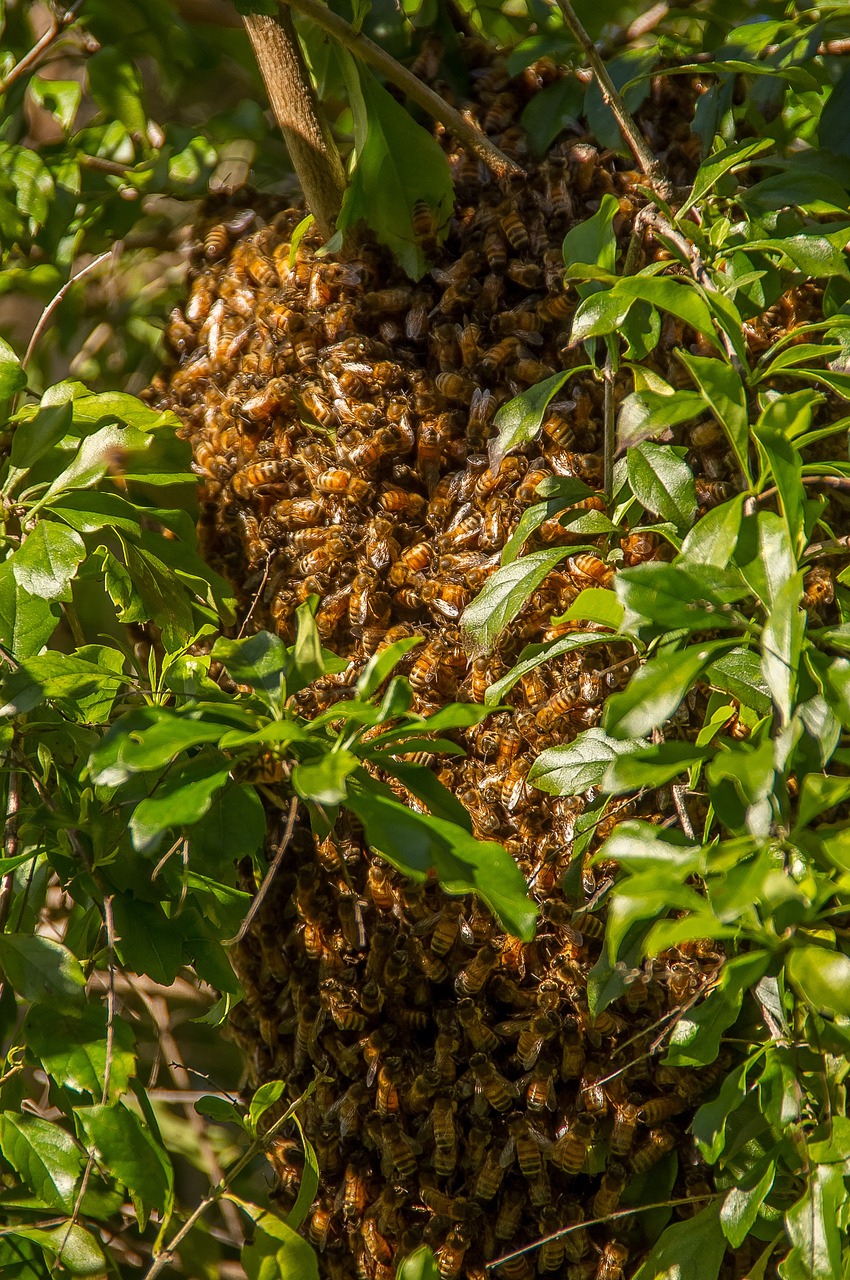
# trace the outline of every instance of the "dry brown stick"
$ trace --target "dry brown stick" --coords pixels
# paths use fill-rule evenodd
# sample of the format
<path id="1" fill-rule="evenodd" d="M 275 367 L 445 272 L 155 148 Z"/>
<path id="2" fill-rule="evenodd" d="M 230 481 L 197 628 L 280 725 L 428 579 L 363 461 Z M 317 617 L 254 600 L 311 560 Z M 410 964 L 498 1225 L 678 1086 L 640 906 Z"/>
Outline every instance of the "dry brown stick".
<path id="1" fill-rule="evenodd" d="M 289 844 L 293 833 L 298 803 L 297 797 L 293 797 L 290 806 L 286 825 L 282 839 L 259 889 L 237 933 L 234 938 L 226 940 L 222 945 L 229 946 L 238 944 L 244 937 L 257 915 L 268 893 L 275 876 L 281 864 L 283 856 Z"/>
<path id="2" fill-rule="evenodd" d="M 450 131 L 463 146 L 477 155 L 499 179 L 503 180 L 513 175 L 524 176 L 524 170 L 501 151 L 474 125 L 385 51 L 318 0 L 285 0 L 289 6 L 311 20 L 346 47 L 360 60 L 375 68 L 428 114 Z"/>
<path id="3" fill-rule="evenodd" d="M 550 0 L 550 3 L 557 3 L 568 29 L 584 53 L 600 89 L 603 99 L 612 111 L 623 134 L 641 170 L 647 177 L 655 193 L 662 199 L 669 202 L 673 194 L 673 188 L 660 163 L 653 155 L 637 126 L 632 115 L 614 84 L 597 49 L 574 10 L 570 0 Z"/>
<path id="4" fill-rule="evenodd" d="M 119 241 L 110 249 L 97 256 L 69 278 L 61 287 L 45 307 L 37 323 L 29 341 L 27 348 L 21 363 L 24 369 L 27 365 L 35 348 L 54 311 L 60 304 L 73 285 L 77 283 L 120 250 L 121 242 Z"/>
<path id="5" fill-rule="evenodd" d="M 307 203 L 322 236 L 329 240 L 342 204 L 346 181 L 342 160 L 313 88 L 289 13 L 282 4 L 278 17 L 256 14 L 245 15 L 243 21 L 250 40 L 277 120 Z"/>

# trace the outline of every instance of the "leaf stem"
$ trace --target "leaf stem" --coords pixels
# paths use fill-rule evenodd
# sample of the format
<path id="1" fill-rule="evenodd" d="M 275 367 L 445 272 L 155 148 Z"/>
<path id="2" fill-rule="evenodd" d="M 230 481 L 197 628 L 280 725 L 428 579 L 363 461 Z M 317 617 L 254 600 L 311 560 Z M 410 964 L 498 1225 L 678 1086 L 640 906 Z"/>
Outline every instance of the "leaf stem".
<path id="1" fill-rule="evenodd" d="M 10 70 L 0 84 L 0 94 L 4 94 L 16 81 L 36 63 L 41 55 L 75 19 L 85 0 L 75 0 L 61 16 L 54 16 L 50 25 L 36 43 Z"/>
<path id="2" fill-rule="evenodd" d="M 675 192 L 659 161 L 654 157 L 625 102 L 614 84 L 606 67 L 595 45 L 589 36 L 569 0 L 554 0 L 562 14 L 566 25 L 585 55 L 598 84 L 604 101 L 610 108 L 640 168 L 649 180 L 654 192 L 667 203 Z"/>
<path id="3" fill-rule="evenodd" d="M 474 153 L 501 181 L 512 176 L 524 177 L 524 170 L 501 151 L 472 123 L 389 54 L 318 0 L 284 0 L 290 7 L 308 18 L 350 50 L 357 58 L 376 69 L 427 113 L 451 132 L 463 146 Z"/>

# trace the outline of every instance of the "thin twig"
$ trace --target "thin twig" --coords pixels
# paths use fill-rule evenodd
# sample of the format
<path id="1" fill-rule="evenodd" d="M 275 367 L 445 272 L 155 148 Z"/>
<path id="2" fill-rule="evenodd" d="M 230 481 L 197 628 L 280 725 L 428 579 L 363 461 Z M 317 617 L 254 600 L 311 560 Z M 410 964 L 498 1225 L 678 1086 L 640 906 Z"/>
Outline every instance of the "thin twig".
<path id="1" fill-rule="evenodd" d="M 823 475 L 809 475 L 800 477 L 800 483 L 814 487 L 822 486 L 850 492 L 850 477 L 844 477 L 825 474 Z M 776 495 L 778 491 L 777 486 L 772 486 L 755 497 L 755 502 L 761 502 Z"/>
<path id="2" fill-rule="evenodd" d="M 653 155 L 623 99 L 613 82 L 597 49 L 574 10 L 569 0 L 554 0 L 562 14 L 566 25 L 585 55 L 598 84 L 603 99 L 613 113 L 638 165 L 649 181 L 655 193 L 667 203 L 673 197 L 673 188 L 660 163 Z"/>
<path id="3" fill-rule="evenodd" d="M 209 1208 L 226 1194 L 228 1188 L 248 1165 L 253 1161 L 259 1151 L 266 1150 L 283 1125 L 287 1123 L 302 1102 L 302 1097 L 298 1097 L 269 1129 L 248 1148 L 218 1184 L 196 1207 L 183 1225 L 170 1242 L 156 1257 L 142 1280 L 153 1280 L 172 1262 L 177 1249 L 196 1224 Z"/>
<path id="4" fill-rule="evenodd" d="M 35 64 L 41 55 L 75 19 L 85 0 L 75 0 L 61 16 L 54 16 L 51 25 L 30 50 L 10 70 L 0 84 L 0 94 L 6 93 L 9 87 Z"/>
<path id="5" fill-rule="evenodd" d="M 16 770 L 12 770 L 9 775 L 6 817 L 4 832 L 4 858 L 13 858 L 17 855 L 18 845 L 18 815 L 20 803 L 20 794 L 21 774 Z M 5 875 L 0 886 L 0 933 L 4 929 L 11 907 L 14 883 L 14 870 Z"/>
<path id="6" fill-rule="evenodd" d="M 244 937 L 257 915 L 267 896 L 275 876 L 278 870 L 293 833 L 298 803 L 297 797 L 293 797 L 290 806 L 285 830 L 282 839 L 260 887 L 236 935 L 232 939 L 225 941 L 223 945 L 230 946 L 238 944 Z"/>
<path id="7" fill-rule="evenodd" d="M 41 336 L 53 313 L 63 300 L 72 286 L 91 273 L 105 261 L 114 256 L 121 243 L 117 242 L 112 248 L 100 254 L 73 275 L 61 287 L 44 309 L 36 325 L 21 363 L 22 367 L 26 367 Z"/>
<path id="8" fill-rule="evenodd" d="M 603 465 L 605 502 L 610 507 L 613 501 L 613 489 L 614 457 L 616 446 L 616 431 L 614 411 L 613 384 L 614 380 L 612 356 L 610 346 L 607 346 L 603 375 L 603 385 L 604 389 L 603 402 L 604 425 L 603 432 Z"/>
<path id="9" fill-rule="evenodd" d="M 580 1230 L 604 1225 L 613 1221 L 647 1211 L 681 1205 L 713 1200 L 721 1198 L 722 1193 L 713 1193 L 675 1199 L 619 1210 L 603 1217 L 577 1222 L 539 1239 L 509 1254 L 485 1263 L 486 1270 L 492 1270 L 548 1243 Z"/>
<path id="10" fill-rule="evenodd" d="M 362 61 L 375 68 L 419 106 L 452 133 L 461 144 L 480 158 L 500 181 L 512 176 L 524 177 L 524 170 L 501 151 L 481 131 L 389 54 L 318 0 L 284 0 L 289 7 L 302 14 L 331 35 Z"/>

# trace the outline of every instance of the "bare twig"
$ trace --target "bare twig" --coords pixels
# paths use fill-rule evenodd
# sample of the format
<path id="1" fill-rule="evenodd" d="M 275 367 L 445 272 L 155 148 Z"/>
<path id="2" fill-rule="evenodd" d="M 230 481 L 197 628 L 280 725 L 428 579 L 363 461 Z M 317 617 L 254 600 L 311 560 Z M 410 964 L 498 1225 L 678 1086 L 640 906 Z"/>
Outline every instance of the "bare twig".
<path id="1" fill-rule="evenodd" d="M 503 180 L 513 175 L 522 176 L 525 171 L 495 146 L 482 132 L 407 69 L 367 37 L 360 33 L 319 0 L 285 0 L 291 7 L 310 19 L 336 39 L 362 61 L 379 71 L 427 113 L 452 133 L 462 145 L 479 157 L 499 179 Z"/>
<path id="2" fill-rule="evenodd" d="M 251 926 L 267 896 L 275 876 L 279 868 L 293 833 L 298 804 L 297 797 L 293 797 L 290 806 L 286 825 L 282 839 L 260 887 L 235 937 L 225 941 L 223 945 L 228 946 L 239 944 Z"/>
<path id="3" fill-rule="evenodd" d="M 570 0 L 549 0 L 556 3 L 570 32 L 584 53 L 600 89 L 603 99 L 611 110 L 641 170 L 647 177 L 655 193 L 667 203 L 672 198 L 673 188 L 660 163 L 652 153 L 636 124 L 632 115 L 614 84 L 597 49 L 574 10 Z"/>
<path id="4" fill-rule="evenodd" d="M 307 203 L 323 238 L 330 239 L 341 206 L 346 185 L 345 171 L 329 125 L 318 102 L 288 10 L 282 4 L 277 18 L 257 13 L 245 15 L 243 20 L 277 120 Z"/>
<path id="5" fill-rule="evenodd" d="M 119 242 L 110 249 L 100 254 L 72 275 L 60 288 L 44 309 L 33 331 L 21 363 L 22 367 L 26 367 L 40 338 L 52 315 L 68 293 L 72 286 L 94 271 L 108 259 L 113 257 L 120 246 Z"/>
<path id="6" fill-rule="evenodd" d="M 75 19 L 85 0 L 74 0 L 67 10 L 59 16 L 54 16 L 47 30 L 36 43 L 10 70 L 0 84 L 0 94 L 4 93 L 24 74 L 37 63 L 42 54 Z"/>
<path id="7" fill-rule="evenodd" d="M 13 858 L 17 855 L 18 845 L 18 815 L 20 803 L 20 792 L 21 774 L 16 770 L 12 770 L 9 776 L 6 818 L 4 830 L 4 857 Z M 14 872 L 9 872 L 4 876 L 0 885 L 0 933 L 5 926 L 11 907 L 14 883 Z"/>
<path id="8" fill-rule="evenodd" d="M 619 1210 L 603 1217 L 580 1221 L 534 1241 L 520 1249 L 486 1263 L 485 1268 L 489 1271 L 501 1266 L 534 1250 L 551 1241 L 559 1239 L 574 1232 L 601 1225 L 640 1213 L 656 1209 L 719 1199 L 723 1193 L 712 1193 L 697 1196 L 666 1200 L 661 1202 Z"/>

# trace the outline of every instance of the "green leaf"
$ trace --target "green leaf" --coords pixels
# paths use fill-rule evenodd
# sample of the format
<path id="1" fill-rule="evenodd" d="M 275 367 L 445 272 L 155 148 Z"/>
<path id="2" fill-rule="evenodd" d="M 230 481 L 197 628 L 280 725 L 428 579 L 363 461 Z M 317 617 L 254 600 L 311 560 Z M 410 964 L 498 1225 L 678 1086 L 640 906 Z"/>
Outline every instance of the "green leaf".
<path id="1" fill-rule="evenodd" d="M 255 1092 L 250 1105 L 248 1120 L 248 1125 L 253 1133 L 257 1133 L 259 1121 L 268 1109 L 276 1103 L 286 1092 L 286 1084 L 280 1080 L 263 1083 Z"/>
<path id="2" fill-rule="evenodd" d="M 499 844 L 477 840 L 461 827 L 429 815 L 415 813 L 374 785 L 369 788 L 351 788 L 346 803 L 363 824 L 369 846 L 398 869 L 419 879 L 434 871 L 447 892 L 453 895 L 471 891 L 478 893 L 497 916 L 503 928 L 514 936 L 528 940 L 533 936 L 537 908 L 528 897 L 525 879 L 514 861 Z"/>
<path id="3" fill-rule="evenodd" d="M 82 96 L 81 84 L 75 80 L 44 79 L 37 75 L 30 77 L 28 88 L 33 100 L 52 114 L 59 122 L 66 132 L 70 129 L 74 121 Z"/>
<path id="4" fill-rule="evenodd" d="M 0 565 L 0 643 L 19 661 L 37 654 L 48 642 L 56 629 L 59 615 L 55 606 L 21 587 L 16 579 L 13 558 Z"/>
<path id="5" fill-rule="evenodd" d="M 213 659 L 221 662 L 234 682 L 246 685 L 262 693 L 270 704 L 276 707 L 280 703 L 284 681 L 283 674 L 287 666 L 288 657 L 286 648 L 278 636 L 266 631 L 262 631 L 242 639 L 232 640 L 219 637 L 213 646 L 211 653 Z"/>
<path id="6" fill-rule="evenodd" d="M 761 637 L 761 666 L 765 681 L 784 725 L 790 721 L 793 709 L 800 655 L 806 623 L 805 615 L 800 606 L 803 575 L 800 571 L 779 588 Z"/>
<path id="7" fill-rule="evenodd" d="M 635 299 L 631 297 L 625 297 L 613 287 L 594 293 L 583 300 L 574 314 L 570 335 L 570 344 L 574 345 L 594 337 L 605 336 L 614 332 L 622 326 Z"/>
<path id="8" fill-rule="evenodd" d="M 816 1010 L 823 1009 L 833 1015 L 850 1016 L 850 959 L 842 953 L 821 946 L 804 943 L 794 943 L 786 960 L 786 972 L 791 983 L 800 996 Z"/>
<path id="9" fill-rule="evenodd" d="M 533 152 L 539 156 L 544 156 L 555 139 L 565 128 L 578 127 L 584 96 L 584 87 L 573 78 L 565 76 L 559 78 L 532 96 L 522 111 L 520 122 L 528 137 Z"/>
<path id="10" fill-rule="evenodd" d="M 621 278 L 612 290 L 624 305 L 638 298 L 677 316 L 719 348 L 720 344 L 715 331 L 710 310 L 700 291 L 684 277 L 665 277 L 637 275 Z"/>
<path id="11" fill-rule="evenodd" d="M 509 450 L 534 439 L 540 431 L 547 406 L 554 396 L 572 375 L 588 370 L 591 366 L 585 365 L 552 375 L 501 406 L 493 420 L 499 434 L 489 444 L 489 459 L 491 470 L 496 471 Z"/>
<path id="12" fill-rule="evenodd" d="M 691 374 L 705 402 L 725 431 L 743 473 L 749 480 L 749 425 L 746 392 L 740 375 L 726 360 L 696 356 L 683 350 L 679 350 L 675 353 Z"/>
<path id="13" fill-rule="evenodd" d="M 0 716 L 12 716 L 26 713 L 49 699 L 65 703 L 64 713 L 82 722 L 100 723 L 107 717 L 112 704 L 121 687 L 130 680 L 115 668 L 120 663 L 123 667 L 124 657 L 118 650 L 105 650 L 98 664 L 76 656 L 47 652 L 28 659 L 2 681 L 2 696 L 7 700 L 0 708 Z"/>
<path id="14" fill-rule="evenodd" d="M 611 762 L 620 756 L 639 750 L 643 745 L 639 740 L 625 741 L 609 737 L 601 728 L 592 728 L 577 736 L 572 743 L 545 749 L 538 755 L 527 775 L 527 782 L 545 793 L 555 795 L 579 795 L 600 784 Z"/>
<path id="15" fill-rule="evenodd" d="M 232 1196 L 228 1197 L 251 1217 L 255 1224 L 251 1242 L 242 1247 L 241 1260 L 248 1280 L 319 1280 L 317 1256 L 310 1244 L 293 1230 L 288 1223 L 267 1211 Z"/>
<path id="16" fill-rule="evenodd" d="M 717 1280 L 726 1247 L 719 1219 L 719 1203 L 709 1205 L 694 1217 L 667 1227 L 634 1276 L 634 1280 L 697 1280 Z"/>
<path id="17" fill-rule="evenodd" d="M 195 824 L 208 812 L 215 794 L 228 784 L 230 777 L 230 766 L 213 768 L 211 764 L 220 765 L 221 756 L 217 751 L 212 757 L 204 753 L 176 766 L 160 782 L 154 795 L 141 801 L 136 807 L 129 822 L 129 830 L 133 846 L 139 852 L 150 854 L 156 851 L 166 831 Z"/>
<path id="18" fill-rule="evenodd" d="M 522 652 L 527 655 L 497 681 L 488 687 L 485 696 L 485 704 L 487 708 L 495 707 L 525 674 L 541 665 L 567 652 L 605 642 L 609 638 L 603 633 L 584 634 L 576 632 L 560 638 L 559 640 L 530 646 Z M 613 595 L 609 592 L 600 590 L 600 594 Z"/>
<path id="19" fill-rule="evenodd" d="M 96 1150 L 104 1167 L 124 1184 L 131 1198 L 140 1229 L 144 1229 L 151 1209 L 156 1209 L 161 1216 L 166 1216 L 173 1198 L 173 1173 L 168 1155 L 153 1138 L 141 1119 L 120 1101 L 112 1104 L 75 1108 L 74 1114 L 88 1144 Z"/>
<path id="20" fill-rule="evenodd" d="M 27 386 L 27 376 L 21 365 L 20 359 L 5 340 L 0 339 L 0 404 L 4 401 L 9 399 Z"/>
<path id="21" fill-rule="evenodd" d="M 381 763 L 385 770 L 400 781 L 414 796 L 423 801 L 434 816 L 459 825 L 471 833 L 472 823 L 469 813 L 458 799 L 440 782 L 431 769 L 426 766 L 385 757 Z M 421 745 L 418 749 L 428 750 L 432 743 L 431 739 L 420 739 Z M 413 741 L 409 740 L 403 745 L 409 750 L 417 749 Z"/>
<path id="22" fill-rule="evenodd" d="M 745 495 L 740 494 L 706 513 L 685 536 L 677 562 L 678 566 L 688 561 L 691 565 L 702 564 L 724 569 L 731 564 L 738 540 L 743 514 Z"/>
<path id="23" fill-rule="evenodd" d="M 108 120 L 120 120 L 129 134 L 136 135 L 139 142 L 143 142 L 147 124 L 147 115 L 143 103 L 143 89 L 140 75 L 130 57 L 116 47 L 104 46 L 87 59 L 88 81 L 89 90 L 94 100 L 104 111 Z"/>
<path id="24" fill-rule="evenodd" d="M 490 577 L 482 590 L 466 609 L 462 617 L 462 625 L 481 649 L 488 649 L 519 612 L 529 596 L 562 559 L 578 550 L 574 547 L 555 547 L 531 553 L 499 569 Z"/>
<path id="25" fill-rule="evenodd" d="M 690 526 L 697 508 L 694 480 L 689 467 L 670 446 L 658 445 L 645 441 L 630 450 L 628 454 L 628 478 L 633 494 L 647 509 L 669 521 L 682 532 Z"/>
<path id="26" fill-rule="evenodd" d="M 741 1247 L 755 1224 L 760 1208 L 773 1185 L 776 1174 L 776 1166 L 774 1161 L 770 1161 L 760 1179 L 751 1187 L 733 1186 L 726 1195 L 721 1211 L 721 1224 L 724 1235 L 734 1249 Z"/>
<path id="27" fill-rule="evenodd" d="M 778 1273 L 783 1280 L 832 1280 L 841 1273 L 842 1233 L 839 1225 L 846 1196 L 841 1168 L 835 1164 L 815 1165 L 808 1174 L 806 1189 L 803 1195 L 785 1214 L 785 1226 L 793 1247 L 790 1253 L 779 1265 Z"/>
<path id="28" fill-rule="evenodd" d="M 71 600 L 71 582 L 85 557 L 85 547 L 79 535 L 63 525 L 42 519 L 17 552 L 9 560 L 16 582 L 21 589 L 48 602 Z"/>
<path id="29" fill-rule="evenodd" d="M 815 818 L 825 811 L 843 803 L 850 797 L 850 779 L 844 777 L 826 776 L 822 774 L 808 773 L 802 780 L 796 826 L 802 828 L 809 826 Z"/>
<path id="30" fill-rule="evenodd" d="M 747 1074 L 753 1064 L 747 1060 L 728 1074 L 723 1081 L 717 1098 L 703 1104 L 697 1111 L 691 1127 L 703 1156 L 710 1163 L 716 1162 L 725 1147 L 726 1128 L 729 1117 L 741 1107 L 747 1095 Z"/>
<path id="31" fill-rule="evenodd" d="M 604 729 L 614 737 L 631 739 L 645 737 L 653 730 L 661 727 L 677 709 L 690 689 L 710 662 L 723 650 L 727 642 L 719 641 L 710 644 L 690 646 L 680 652 L 664 652 L 646 662 L 632 677 L 624 691 L 610 696 L 606 703 L 603 720 Z"/>
<path id="32" fill-rule="evenodd" d="M 291 695 L 301 690 L 325 673 L 321 640 L 315 620 L 315 610 L 308 599 L 295 610 L 296 624 L 296 635 L 291 657 L 291 662 L 287 668 L 287 691 Z"/>
<path id="33" fill-rule="evenodd" d="M 345 749 L 325 754 L 319 761 L 295 764 L 291 779 L 293 790 L 304 799 L 325 806 L 332 806 L 345 802 L 348 791 L 348 779 L 360 766 L 360 760 L 351 752 Z"/>
<path id="34" fill-rule="evenodd" d="M 47 1207 L 70 1215 L 74 1207 L 78 1183 L 85 1164 L 85 1155 L 71 1134 L 58 1125 L 35 1116 L 6 1111 L 0 1117 L 0 1145 L 4 1157 L 13 1167 L 33 1194 Z"/>
<path id="35" fill-rule="evenodd" d="M 292 1118 L 298 1129 L 304 1155 L 304 1161 L 301 1179 L 295 1204 L 286 1216 L 286 1223 L 296 1231 L 304 1223 L 318 1191 L 320 1171 L 315 1151 L 305 1134 L 297 1112 Z"/>
<path id="36" fill-rule="evenodd" d="M 356 682 L 356 691 L 363 700 L 372 697 L 392 672 L 402 657 L 423 642 L 423 636 L 413 636 L 404 638 L 373 654 Z"/>
<path id="37" fill-rule="evenodd" d="M 736 142 L 710 155 L 701 165 L 694 180 L 692 189 L 683 206 L 679 209 L 677 218 L 682 219 L 685 213 L 694 205 L 700 203 L 708 192 L 714 187 L 723 175 L 739 167 L 743 168 L 751 158 L 774 146 L 772 138 L 765 137 L 756 139 Z M 683 226 L 689 226 L 687 220 Z"/>
<path id="38" fill-rule="evenodd" d="M 672 387 L 670 393 L 662 393 L 648 389 L 631 393 L 622 401 L 617 421 L 617 437 L 619 451 L 630 449 L 648 439 L 660 435 L 668 428 L 691 420 L 704 412 L 704 402 L 697 393 L 682 391 L 673 392 Z"/>
<path id="39" fill-rule="evenodd" d="M 802 551 L 804 539 L 805 497 L 801 481 L 802 471 L 802 460 L 799 453 L 785 436 L 760 422 L 753 431 L 763 458 L 774 478 L 779 495 L 781 509 L 788 531 L 790 546 L 797 555 Z"/>
<path id="40" fill-rule="evenodd" d="M 156 982 L 166 986 L 173 983 L 182 960 L 182 936 L 174 921 L 170 920 L 159 903 L 147 903 L 122 894 L 114 896 L 113 907 L 117 937 L 116 951 L 121 962 L 127 969 L 142 974 L 146 974 Z"/>
<path id="41" fill-rule="evenodd" d="M 848 138 L 847 121 L 850 116 L 850 68 L 844 70 L 835 85 L 821 113 L 818 128 L 819 144 L 839 156 L 850 158 L 850 136 Z"/>
<path id="42" fill-rule="evenodd" d="M 39 934 L 7 933 L 0 935 L 0 966 L 14 989 L 24 999 L 34 1001 L 81 999 L 86 980 L 82 967 L 69 948 Z"/>
<path id="43" fill-rule="evenodd" d="M 736 647 L 710 664 L 705 673 L 705 677 L 712 688 L 729 694 L 762 717 L 769 711 L 771 704 L 770 690 L 762 676 L 759 658 L 753 651 Z"/>
<path id="44" fill-rule="evenodd" d="M 564 262 L 567 267 L 577 264 L 586 264 L 596 266 L 607 273 L 615 270 L 617 254 L 617 242 L 612 223 L 619 212 L 619 203 L 613 195 L 605 193 L 596 212 L 569 230 L 564 237 L 562 248 Z M 592 292 L 596 292 L 599 286 L 595 284 L 577 287 L 581 296 L 587 296 Z"/>
<path id="45" fill-rule="evenodd" d="M 354 121 L 356 165 L 347 187 L 336 226 L 343 232 L 361 220 L 366 221 L 380 242 L 389 248 L 408 275 L 417 281 L 427 268 L 425 256 L 413 224 L 413 210 L 418 200 L 425 200 L 433 211 L 438 241 L 448 233 L 448 217 L 453 204 L 453 188 L 445 155 L 433 137 L 381 86 L 370 71 L 344 50 L 338 49 Z"/>
<path id="46" fill-rule="evenodd" d="M 254 858 L 262 847 L 265 835 L 266 819 L 261 800 L 252 786 L 242 784 L 228 787 L 215 795 L 207 812 L 201 820 L 193 825 L 189 836 L 191 855 L 195 865 L 202 867 L 207 874 L 223 879 L 232 877 L 234 863 L 244 857 Z"/>
<path id="47" fill-rule="evenodd" d="M 404 1258 L 397 1267 L 395 1280 L 439 1280 L 439 1273 L 435 1257 L 431 1249 L 426 1245 L 422 1245 Z"/>
<path id="48" fill-rule="evenodd" d="M 680 883 L 687 877 L 700 871 L 704 861 L 699 847 L 688 843 L 684 835 L 673 830 L 666 830 L 642 820 L 628 820 L 621 823 L 593 857 L 597 861 L 615 861 L 633 874 L 654 873 Z"/>
<path id="49" fill-rule="evenodd" d="M 710 753 L 687 741 L 672 740 L 648 745 L 627 754 L 620 755 L 610 763 L 599 785 L 605 792 L 614 794 L 637 791 L 644 787 L 661 787 L 693 765 L 709 758 Z"/>
<path id="50" fill-rule="evenodd" d="M 649 562 L 622 570 L 615 576 L 614 586 L 617 597 L 626 609 L 622 629 L 630 633 L 641 631 L 657 634 L 684 628 L 693 631 L 734 625 L 728 614 L 728 606 L 748 593 L 737 573 L 707 565 L 695 565 L 682 558 L 675 563 Z"/>
<path id="51" fill-rule="evenodd" d="M 745 991 L 762 977 L 770 961 L 769 953 L 758 951 L 726 961 L 719 981 L 702 1002 L 684 1012 L 683 1016 L 677 1020 L 670 1037 L 667 1055 L 663 1060 L 665 1065 L 696 1067 L 713 1063 L 718 1056 L 723 1033 L 734 1023 L 739 1015 Z M 646 942 L 647 950 L 653 953 L 656 949 L 651 932 Z"/>
<path id="52" fill-rule="evenodd" d="M 57 1259 L 71 1276 L 91 1276 L 98 1280 L 106 1273 L 108 1263 L 95 1237 L 78 1224 L 63 1223 L 53 1228 L 19 1225 L 6 1229 L 15 1240 L 23 1239 L 34 1242 L 43 1250 Z M 38 1275 L 43 1278 L 46 1270 L 41 1270 Z"/>
<path id="53" fill-rule="evenodd" d="M 624 613 L 623 606 L 612 591 L 602 588 L 584 588 L 565 613 L 553 618 L 553 623 L 558 624 L 573 620 L 588 621 L 611 628 L 611 630 L 618 631 L 623 623 Z"/>
<path id="54" fill-rule="evenodd" d="M 73 419 L 73 406 L 70 400 L 59 404 L 41 407 L 32 419 L 18 424 L 12 440 L 11 451 L 12 467 L 18 471 L 26 471 L 51 450 L 56 443 L 68 434 Z M 0 380 L 2 379 L 3 366 L 0 362 Z M 0 399 L 2 397 L 2 381 L 0 381 Z"/>
<path id="55" fill-rule="evenodd" d="M 216 1123 L 235 1123 L 242 1127 L 243 1120 L 242 1115 L 236 1106 L 229 1099 L 216 1095 L 206 1095 L 196 1099 L 193 1105 L 196 1113 Z"/>
<path id="56" fill-rule="evenodd" d="M 46 1073 L 61 1086 L 79 1093 L 87 1093 L 101 1101 L 107 1064 L 107 1012 L 104 1004 L 92 1004 L 55 1006 L 33 1005 L 28 1012 L 25 1023 L 27 1047 L 41 1062 Z M 114 1101 L 124 1093 L 135 1072 L 136 1058 L 133 1032 L 128 1022 L 118 1019 L 114 1024 L 108 1101 Z"/>

